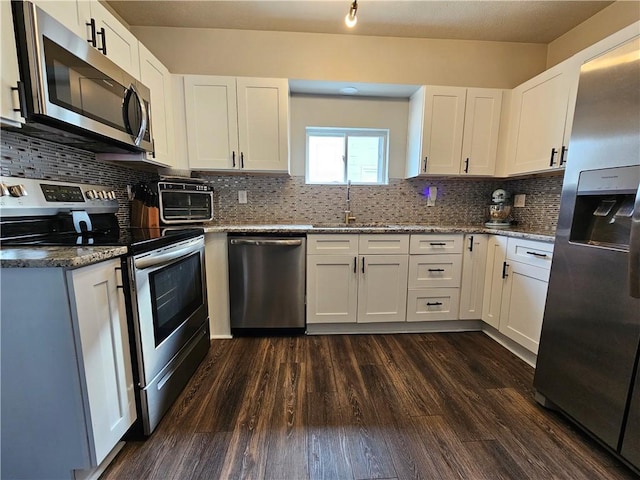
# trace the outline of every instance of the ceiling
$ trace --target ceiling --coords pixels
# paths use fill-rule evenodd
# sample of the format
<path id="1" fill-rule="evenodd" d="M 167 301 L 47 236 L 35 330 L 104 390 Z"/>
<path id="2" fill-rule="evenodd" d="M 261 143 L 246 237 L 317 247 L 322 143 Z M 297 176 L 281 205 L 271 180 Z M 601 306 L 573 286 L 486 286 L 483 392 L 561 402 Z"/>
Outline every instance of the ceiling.
<path id="1" fill-rule="evenodd" d="M 358 1 L 358 25 L 348 30 L 343 21 L 352 0 L 260 0 L 254 1 L 232 0 L 221 1 L 163 0 L 105 0 L 130 26 L 156 26 L 324 33 L 444 39 L 453 39 L 540 43 L 547 44 L 609 5 L 613 1 L 517 0 L 452 0 L 448 1 L 428 0 L 403 0 L 399 1 L 363 0 Z"/>

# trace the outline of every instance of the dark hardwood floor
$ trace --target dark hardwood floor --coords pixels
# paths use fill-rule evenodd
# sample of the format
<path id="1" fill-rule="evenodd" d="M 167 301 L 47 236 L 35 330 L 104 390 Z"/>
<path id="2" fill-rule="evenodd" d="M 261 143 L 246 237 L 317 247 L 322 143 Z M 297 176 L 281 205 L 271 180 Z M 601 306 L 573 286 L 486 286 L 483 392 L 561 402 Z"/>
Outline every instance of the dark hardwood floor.
<path id="1" fill-rule="evenodd" d="M 240 338 L 212 341 L 209 355 L 149 440 L 128 443 L 101 478 L 105 479 L 382 479 L 626 479 L 637 478 L 588 437 L 557 414 L 544 409 L 533 400 L 532 369 L 481 332 L 442 334 L 307 336 L 284 338 Z"/>

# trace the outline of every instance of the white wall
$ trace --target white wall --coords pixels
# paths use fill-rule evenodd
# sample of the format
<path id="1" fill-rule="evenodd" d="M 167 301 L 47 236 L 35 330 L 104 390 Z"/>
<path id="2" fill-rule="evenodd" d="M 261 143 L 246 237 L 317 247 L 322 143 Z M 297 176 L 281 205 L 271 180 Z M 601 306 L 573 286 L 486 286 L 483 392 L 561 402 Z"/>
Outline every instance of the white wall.
<path id="1" fill-rule="evenodd" d="M 320 127 L 369 128 L 378 128 L 389 129 L 389 178 L 404 178 L 409 99 L 398 99 L 313 96 L 293 94 L 290 100 L 290 143 L 291 175 L 296 176 L 305 176 L 306 138 L 305 127 L 310 126 Z"/>

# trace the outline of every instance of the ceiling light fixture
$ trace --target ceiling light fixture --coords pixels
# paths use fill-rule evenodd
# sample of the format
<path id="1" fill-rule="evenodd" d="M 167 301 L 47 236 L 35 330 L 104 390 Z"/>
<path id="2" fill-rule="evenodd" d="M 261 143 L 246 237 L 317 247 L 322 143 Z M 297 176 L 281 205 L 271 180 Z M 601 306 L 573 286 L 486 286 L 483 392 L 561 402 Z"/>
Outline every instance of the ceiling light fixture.
<path id="1" fill-rule="evenodd" d="M 345 17 L 345 23 L 347 27 L 352 28 L 356 25 L 357 21 L 356 12 L 357 14 L 357 0 L 354 0 L 351 5 L 348 13 Z"/>

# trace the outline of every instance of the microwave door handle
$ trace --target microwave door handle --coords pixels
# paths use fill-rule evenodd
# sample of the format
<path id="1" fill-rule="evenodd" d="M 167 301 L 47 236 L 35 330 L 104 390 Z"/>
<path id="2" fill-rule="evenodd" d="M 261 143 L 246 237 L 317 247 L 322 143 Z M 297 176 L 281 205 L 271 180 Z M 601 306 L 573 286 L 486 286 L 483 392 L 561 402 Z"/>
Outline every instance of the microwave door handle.
<path id="1" fill-rule="evenodd" d="M 631 228 L 629 246 L 628 264 L 629 286 L 629 295 L 635 298 L 640 298 L 640 187 L 639 187 L 636 195 L 634 208 L 631 223 Z"/>
<path id="2" fill-rule="evenodd" d="M 123 118 L 126 131 L 131 135 L 134 140 L 135 145 L 139 145 L 143 137 L 147 127 L 148 118 L 146 106 L 140 97 L 133 83 L 125 92 L 123 100 Z M 142 118 L 138 132 L 134 135 L 133 129 L 129 121 L 128 113 L 131 100 L 134 95 L 137 100 L 140 109 L 140 113 Z"/>

